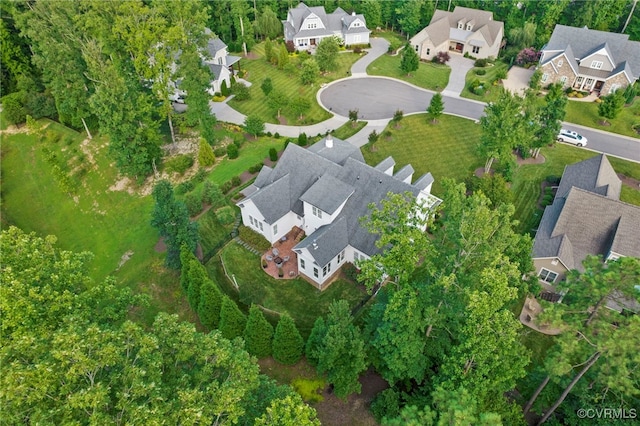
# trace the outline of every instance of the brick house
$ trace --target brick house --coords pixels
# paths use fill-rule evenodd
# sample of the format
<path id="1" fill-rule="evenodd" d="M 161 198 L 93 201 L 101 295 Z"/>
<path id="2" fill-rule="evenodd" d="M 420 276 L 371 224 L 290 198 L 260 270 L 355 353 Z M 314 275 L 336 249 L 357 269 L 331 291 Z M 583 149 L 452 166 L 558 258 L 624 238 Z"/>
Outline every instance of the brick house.
<path id="1" fill-rule="evenodd" d="M 606 95 L 635 82 L 640 76 L 640 42 L 630 41 L 629 35 L 619 34 L 561 25 L 557 24 L 547 45 L 543 47 L 539 67 L 542 73 L 541 81 L 543 85 L 559 82 L 568 87 L 583 91 L 594 92 L 599 95 Z"/>

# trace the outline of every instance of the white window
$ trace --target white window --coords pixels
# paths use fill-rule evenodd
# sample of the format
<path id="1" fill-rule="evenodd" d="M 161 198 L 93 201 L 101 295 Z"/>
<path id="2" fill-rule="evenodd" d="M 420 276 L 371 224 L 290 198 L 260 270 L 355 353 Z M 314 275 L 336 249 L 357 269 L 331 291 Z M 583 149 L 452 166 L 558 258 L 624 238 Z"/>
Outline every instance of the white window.
<path id="1" fill-rule="evenodd" d="M 317 27 L 317 23 L 309 23 L 307 27 L 309 29 L 316 29 Z"/>
<path id="2" fill-rule="evenodd" d="M 576 85 L 578 85 L 582 84 L 582 83 L 584 79 L 584 78 L 580 76 L 578 77 L 577 77 L 576 81 Z"/>
<path id="3" fill-rule="evenodd" d="M 305 263 L 304 259 L 300 258 L 300 267 L 303 269 L 305 269 Z"/>
<path id="4" fill-rule="evenodd" d="M 588 88 L 586 89 L 590 89 L 594 82 L 594 79 L 588 78 L 587 79 L 585 85 Z"/>
<path id="5" fill-rule="evenodd" d="M 322 210 L 321 210 L 314 206 L 312 206 L 312 211 L 313 215 L 319 217 L 317 218 L 322 218 Z"/>
<path id="6" fill-rule="evenodd" d="M 603 62 L 601 61 L 592 61 L 591 65 L 590 67 L 594 69 L 601 69 L 603 65 Z"/>
<path id="7" fill-rule="evenodd" d="M 360 256 L 358 252 L 356 251 L 354 251 L 354 259 L 355 261 L 360 260 Z"/>
<path id="8" fill-rule="evenodd" d="M 323 277 L 324 277 L 329 273 L 331 272 L 331 265 L 330 263 L 323 267 Z"/>
<path id="9" fill-rule="evenodd" d="M 277 234 L 278 226 L 276 223 L 273 227 L 273 234 L 275 235 Z"/>
<path id="10" fill-rule="evenodd" d="M 319 277 L 319 273 L 318 268 L 314 267 L 313 270 L 314 277 L 317 278 Z"/>
<path id="11" fill-rule="evenodd" d="M 458 24 L 458 29 L 462 29 L 464 28 L 464 24 L 461 22 L 459 23 Z"/>
<path id="12" fill-rule="evenodd" d="M 260 231 L 263 231 L 263 224 L 262 222 L 258 222 L 259 224 Z"/>
<path id="13" fill-rule="evenodd" d="M 545 73 L 542 75 L 541 82 L 543 82 L 543 83 L 547 81 L 549 76 L 548 73 Z"/>
<path id="14" fill-rule="evenodd" d="M 467 24 L 466 26 L 466 30 L 469 31 L 473 30 L 472 29 L 472 25 L 471 24 Z"/>
<path id="15" fill-rule="evenodd" d="M 419 52 L 419 45 L 415 45 L 415 51 L 418 52 Z"/>
<path id="16" fill-rule="evenodd" d="M 561 60 L 558 60 L 557 65 L 558 68 L 562 67 L 563 63 L 563 59 L 559 59 Z"/>
<path id="17" fill-rule="evenodd" d="M 613 93 L 617 91 L 621 86 L 620 84 L 612 84 L 610 89 L 609 92 L 609 93 Z"/>
<path id="18" fill-rule="evenodd" d="M 427 48 L 426 53 L 426 55 L 430 55 L 430 48 Z"/>
<path id="19" fill-rule="evenodd" d="M 555 281 L 558 276 L 558 274 L 545 268 L 541 268 L 541 270 L 538 276 L 541 280 L 547 282 L 551 283 L 555 282 Z"/>
<path id="20" fill-rule="evenodd" d="M 473 46 L 472 51 L 473 54 L 478 54 L 480 49 L 481 48 L 477 46 Z"/>
<path id="21" fill-rule="evenodd" d="M 566 85 L 567 78 L 566 76 L 562 76 L 560 79 L 560 81 L 564 87 L 565 83 Z"/>
<path id="22" fill-rule="evenodd" d="M 337 262 L 338 264 L 342 262 L 344 259 L 345 255 L 345 251 L 344 250 L 338 255 Z"/>
<path id="23" fill-rule="evenodd" d="M 221 65 L 223 64 L 223 58 L 221 57 L 219 58 L 218 59 L 218 64 Z"/>

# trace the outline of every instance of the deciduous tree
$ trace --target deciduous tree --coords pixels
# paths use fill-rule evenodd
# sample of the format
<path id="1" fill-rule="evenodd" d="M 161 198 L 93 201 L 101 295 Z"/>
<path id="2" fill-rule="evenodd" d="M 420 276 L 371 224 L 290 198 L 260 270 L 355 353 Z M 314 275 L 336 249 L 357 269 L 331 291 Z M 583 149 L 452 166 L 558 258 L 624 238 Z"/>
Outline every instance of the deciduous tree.
<path id="1" fill-rule="evenodd" d="M 254 424 L 257 426 L 270 426 L 274 425 L 281 426 L 320 426 L 320 422 L 317 418 L 315 409 L 305 404 L 298 393 L 292 393 L 284 398 L 273 400 L 270 406 L 266 409 L 266 413 L 256 420 Z"/>
<path id="2" fill-rule="evenodd" d="M 320 70 L 324 72 L 329 71 L 334 71 L 337 67 L 337 58 L 339 50 L 339 42 L 334 36 L 323 38 L 318 45 L 315 56 L 315 60 L 317 63 Z"/>
<path id="3" fill-rule="evenodd" d="M 318 62 L 312 59 L 307 59 L 302 62 L 300 77 L 302 84 L 309 85 L 315 83 L 318 77 L 320 69 L 318 65 Z"/>
<path id="4" fill-rule="evenodd" d="M 250 115 L 245 118 L 244 126 L 245 132 L 252 134 L 256 138 L 264 131 L 265 125 L 264 121 L 257 115 Z"/>
<path id="5" fill-rule="evenodd" d="M 619 90 L 602 98 L 601 97 L 602 101 L 598 108 L 598 112 L 599 116 L 603 117 L 605 124 L 607 119 L 612 120 L 616 118 L 622 110 L 624 106 L 624 99 L 623 92 Z"/>
<path id="6" fill-rule="evenodd" d="M 261 13 L 258 16 L 254 24 L 256 36 L 257 35 L 261 37 L 269 39 L 269 38 L 274 39 L 281 35 L 282 31 L 282 24 L 275 12 L 269 6 L 264 6 Z"/>

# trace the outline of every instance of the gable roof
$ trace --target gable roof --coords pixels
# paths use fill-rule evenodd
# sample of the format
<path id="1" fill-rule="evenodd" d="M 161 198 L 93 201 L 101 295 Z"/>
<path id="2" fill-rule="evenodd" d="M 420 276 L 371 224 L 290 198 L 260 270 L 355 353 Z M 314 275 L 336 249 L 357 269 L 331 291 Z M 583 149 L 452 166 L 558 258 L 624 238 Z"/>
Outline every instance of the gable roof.
<path id="1" fill-rule="evenodd" d="M 492 12 L 458 6 L 456 6 L 453 12 L 438 10 L 435 11 L 428 26 L 423 29 L 411 39 L 411 44 L 420 43 L 429 38 L 434 45 L 437 46 L 450 39 L 461 41 L 466 41 L 471 34 L 478 33 L 482 35 L 488 45 L 493 45 L 503 30 L 504 26 L 503 22 L 493 20 L 493 14 Z M 472 23 L 472 28 L 471 32 L 466 30 L 466 23 Z M 463 21 L 464 29 L 458 29 L 458 23 Z"/>
<path id="2" fill-rule="evenodd" d="M 371 32 L 366 27 L 366 20 L 363 14 L 355 14 L 351 15 L 345 12 L 342 8 L 338 7 L 330 14 L 326 13 L 324 6 L 318 6 L 310 7 L 301 2 L 295 8 L 289 9 L 287 20 L 283 21 L 285 35 L 285 39 L 290 40 L 297 36 L 306 37 L 310 37 L 341 33 Z M 325 28 L 303 29 L 302 25 L 307 18 L 313 14 L 319 18 Z M 364 27 L 349 28 L 352 22 L 358 19 L 363 22 Z"/>
<path id="3" fill-rule="evenodd" d="M 612 199 L 618 200 L 620 196 L 621 186 L 621 182 L 605 154 L 601 154 L 578 163 L 566 166 L 559 185 L 556 197 L 566 197 L 572 187 L 576 187 L 584 190 L 602 195 Z"/>
<path id="4" fill-rule="evenodd" d="M 610 250 L 625 256 L 640 257 L 640 238 L 637 237 L 640 226 L 640 207 L 631 205 L 618 200 L 620 191 L 619 181 L 605 155 L 600 155 L 573 165 L 567 166 L 553 203 L 545 209 L 534 242 L 533 250 L 534 258 L 558 257 L 567 268 L 583 271 L 582 262 L 589 254 L 607 256 Z"/>
<path id="5" fill-rule="evenodd" d="M 347 142 L 333 138 L 333 147 L 327 147 L 324 139 L 307 149 L 290 143 L 274 168 L 263 167 L 251 190 L 243 192 L 255 205 L 268 223 L 272 224 L 290 211 L 304 215 L 303 202 L 307 202 L 329 214 L 334 214 L 344 202 L 344 207 L 331 223 L 320 227 L 294 247 L 295 251 L 306 248 L 319 266 L 323 266 L 348 245 L 370 256 L 381 251 L 375 246 L 378 236 L 370 233 L 361 226 L 360 218 L 369 214 L 368 206 L 373 203 L 378 205 L 388 194 L 409 192 L 416 196 L 434 180 L 430 174 L 423 176 L 415 186 L 404 182 L 397 177 L 408 177 L 407 173 L 413 171 L 411 166 L 405 167 L 395 176 L 384 174 L 385 167 L 372 167 L 363 162 L 361 152 Z M 390 157 L 380 163 L 388 166 L 395 164 L 394 160 Z"/>
<path id="6" fill-rule="evenodd" d="M 572 50 L 574 57 L 580 60 L 603 48 L 614 62 L 614 68 L 618 68 L 624 61 L 628 62 L 628 71 L 634 80 L 640 76 L 640 42 L 632 41 L 629 40 L 629 35 L 613 33 L 589 29 L 586 27 L 579 28 L 562 25 L 556 25 L 549 41 L 542 51 L 564 51 L 570 46 Z"/>

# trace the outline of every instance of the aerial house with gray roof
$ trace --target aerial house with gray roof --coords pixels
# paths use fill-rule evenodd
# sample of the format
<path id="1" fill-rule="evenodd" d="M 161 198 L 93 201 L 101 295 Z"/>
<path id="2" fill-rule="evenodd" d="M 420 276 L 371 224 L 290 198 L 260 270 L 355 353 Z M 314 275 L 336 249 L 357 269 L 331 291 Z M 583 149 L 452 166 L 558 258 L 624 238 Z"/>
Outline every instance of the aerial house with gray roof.
<path id="1" fill-rule="evenodd" d="M 243 191 L 245 198 L 237 203 L 241 210 L 243 224 L 262 235 L 273 245 L 295 227 L 302 229 L 306 235 L 293 249 L 297 257 L 298 271 L 320 289 L 333 278 L 344 263 L 368 258 L 381 251 L 376 246 L 377 236 L 368 232 L 360 223 L 360 218 L 369 214 L 368 205 L 372 202 L 377 204 L 390 193 L 412 193 L 418 201 L 432 208 L 441 202 L 430 193 L 433 179 L 429 172 L 412 183 L 413 173 L 411 166 L 406 166 L 394 174 L 394 161 L 390 156 L 375 167 L 367 166 L 359 149 L 347 142 L 328 136 L 306 150 L 294 144 L 289 144 L 274 168 L 264 166 L 253 184 Z"/>
<path id="2" fill-rule="evenodd" d="M 544 85 L 559 82 L 565 86 L 584 91 L 594 92 L 598 94 L 606 95 L 635 82 L 640 76 L 640 42 L 629 40 L 629 35 L 593 30 L 586 27 L 580 28 L 561 25 L 556 25 L 548 44 L 543 47 L 539 67 L 542 73 L 541 81 Z"/>
<path id="3" fill-rule="evenodd" d="M 284 29 L 284 35 L 285 41 L 292 41 L 297 51 L 313 49 L 323 38 L 336 36 L 346 45 L 357 45 L 368 44 L 370 31 L 366 26 L 366 21 L 363 15 L 353 12 L 349 14 L 339 7 L 331 14 L 327 14 L 323 6 L 309 7 L 300 2 L 296 7 L 289 10 L 286 20 L 282 21 Z"/>
<path id="4" fill-rule="evenodd" d="M 581 262 L 589 255 L 601 255 L 604 261 L 613 261 L 621 257 L 628 256 L 640 258 L 640 207 L 620 201 L 621 182 L 605 155 L 602 154 L 566 167 L 552 204 L 546 208 L 536 234 L 533 249 L 533 261 L 539 281 L 543 288 L 542 298 L 552 301 L 558 301 L 563 296 L 555 291 L 554 285 L 565 279 L 567 272 L 574 269 L 581 271 L 585 270 Z M 608 306 L 620 311 L 624 303 L 609 301 Z M 637 303 L 632 303 L 624 306 L 637 312 L 640 308 Z"/>

